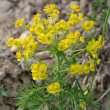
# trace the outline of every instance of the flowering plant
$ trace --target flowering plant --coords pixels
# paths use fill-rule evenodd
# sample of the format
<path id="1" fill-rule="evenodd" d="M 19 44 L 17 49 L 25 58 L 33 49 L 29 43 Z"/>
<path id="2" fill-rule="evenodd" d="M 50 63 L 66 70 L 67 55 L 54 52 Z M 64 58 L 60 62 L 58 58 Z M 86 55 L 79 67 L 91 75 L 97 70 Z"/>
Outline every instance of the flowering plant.
<path id="1" fill-rule="evenodd" d="M 21 39 L 17 39 L 9 38 L 8 42 L 7 43 L 8 46 L 16 46 L 16 48 L 20 48 L 24 50 L 23 55 L 20 51 L 16 53 L 17 57 L 17 60 L 20 61 L 23 57 L 25 62 L 28 58 L 32 58 L 39 61 L 39 63 L 31 65 L 32 79 L 35 80 L 40 80 L 45 79 L 45 80 L 41 87 L 37 85 L 35 85 L 32 81 L 32 87 L 30 86 L 29 85 L 27 89 L 24 85 L 22 90 L 21 88 L 16 98 L 18 103 L 17 104 L 20 108 L 32 110 L 36 108 L 40 110 L 43 110 L 46 106 L 50 109 L 55 110 L 53 109 L 66 110 L 68 106 L 71 110 L 75 108 L 77 110 L 81 108 L 82 109 L 86 108 L 87 110 L 87 106 L 90 105 L 96 108 L 98 108 L 97 102 L 94 99 L 93 95 L 91 91 L 93 80 L 92 81 L 90 86 L 89 86 L 84 90 L 82 90 L 82 86 L 79 82 L 75 75 L 83 73 L 86 75 L 91 71 L 95 71 L 98 63 L 99 65 L 101 61 L 102 60 L 98 59 L 99 53 L 100 48 L 104 45 L 104 41 L 103 36 L 99 36 L 98 40 L 93 39 L 87 43 L 87 45 L 82 49 L 74 50 L 74 45 L 80 46 L 81 45 L 85 43 L 85 38 L 81 35 L 80 30 L 84 30 L 87 32 L 91 30 L 91 29 L 95 27 L 94 21 L 85 21 L 85 22 L 81 24 L 82 29 L 73 33 L 74 32 L 68 32 L 70 33 L 66 35 L 67 31 L 71 29 L 73 25 L 77 25 L 81 22 L 79 21 L 84 19 L 84 15 L 82 13 L 76 14 L 74 13 L 80 11 L 79 6 L 75 4 L 71 5 L 72 11 L 71 15 L 69 12 L 70 17 L 68 21 L 66 21 L 62 19 L 60 21 L 56 22 L 55 21 L 56 18 L 58 18 L 58 14 L 61 13 L 57 10 L 57 6 L 55 4 L 52 4 L 45 6 L 44 10 L 48 17 L 52 19 L 52 24 L 50 24 L 48 20 L 46 18 L 43 20 L 40 19 L 41 14 L 37 13 L 34 17 L 33 23 L 31 24 L 26 25 L 23 23 L 24 19 L 22 17 L 21 19 L 16 21 L 15 23 L 15 27 L 24 26 L 24 30 L 29 29 L 30 35 L 22 40 Z M 34 57 L 34 51 L 37 50 L 47 50 L 53 53 L 52 57 L 56 57 L 56 65 L 50 65 L 45 63 L 39 59 Z M 76 59 L 77 55 L 84 51 L 88 53 L 89 53 L 89 61 L 83 65 L 82 65 L 80 61 L 80 64 L 78 59 Z M 68 78 L 69 75 L 73 75 L 75 79 L 75 83 L 73 87 Z M 39 46 L 39 42 L 43 44 L 46 44 L 52 46 L 48 49 L 40 48 Z M 61 30 L 63 33 L 59 41 L 57 38 L 57 35 Z M 51 69 L 53 73 L 54 74 L 50 75 L 46 72 L 47 68 Z M 72 52 L 72 56 L 68 59 L 68 53 Z M 69 49 L 69 52 L 66 53 L 64 52 Z M 62 59 L 62 63 L 60 59 Z M 77 52 L 76 54 L 74 53 Z M 93 76 L 94 78 L 94 73 Z"/>

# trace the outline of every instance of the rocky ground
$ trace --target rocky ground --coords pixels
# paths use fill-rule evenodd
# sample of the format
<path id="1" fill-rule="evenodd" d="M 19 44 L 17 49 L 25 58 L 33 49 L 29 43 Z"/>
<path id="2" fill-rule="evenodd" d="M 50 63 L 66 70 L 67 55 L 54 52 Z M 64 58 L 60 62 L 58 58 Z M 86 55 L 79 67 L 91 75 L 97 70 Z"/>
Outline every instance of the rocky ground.
<path id="1" fill-rule="evenodd" d="M 28 79 L 30 78 L 31 80 L 31 73 L 29 67 L 34 61 L 30 60 L 28 60 L 25 64 L 23 61 L 19 62 L 16 59 L 16 54 L 17 50 L 13 47 L 8 47 L 6 43 L 10 37 L 18 38 L 20 37 L 22 38 L 28 36 L 29 33 L 27 29 L 24 33 L 22 27 L 18 28 L 20 29 L 14 27 L 14 22 L 20 18 L 25 18 L 25 23 L 32 23 L 33 17 L 36 13 L 40 13 L 42 14 L 42 18 L 43 20 L 46 16 L 43 10 L 44 6 L 48 4 L 53 3 L 57 5 L 58 9 L 60 12 L 59 18 L 57 19 L 64 19 L 66 20 L 70 17 L 65 14 L 71 12 L 71 10 L 68 6 L 74 3 L 79 5 L 81 9 L 81 12 L 85 15 L 91 15 L 93 14 L 92 9 L 92 0 L 41 0 L 0 0 L 0 83 L 4 85 L 4 89 L 8 92 L 9 96 L 4 98 L 1 94 L 0 97 L 0 110 L 19 110 L 17 106 L 16 105 L 16 101 L 13 99 L 17 93 L 18 93 L 16 89 L 20 86 L 19 82 L 23 83 L 23 81 L 28 84 L 30 83 Z M 106 41 L 105 45 L 102 50 L 100 57 L 102 61 L 101 65 L 97 67 L 97 71 L 95 77 L 93 85 L 94 88 L 96 88 L 96 92 L 102 94 L 109 88 L 110 84 L 110 40 L 107 38 L 108 32 L 107 30 L 105 37 L 106 37 Z M 36 54 L 37 57 L 50 64 L 54 64 L 55 60 L 55 59 L 50 58 L 51 53 L 49 52 L 41 52 L 37 51 Z M 83 75 L 83 79 L 79 75 L 79 80 L 83 80 L 83 87 L 87 87 L 88 83 L 91 81 L 92 75 L 91 73 L 86 76 Z M 105 109 L 107 105 L 109 107 L 108 96 L 109 98 L 108 93 L 106 97 L 99 99 L 103 102 L 100 106 L 100 110 L 105 110 Z M 96 32 L 96 38 L 100 34 L 102 30 L 103 24 L 96 29 L 94 29 L 87 33 L 89 36 L 92 32 Z M 80 29 L 80 25 L 78 25 L 73 28 L 70 30 L 74 32 Z M 78 56 L 80 57 L 84 57 L 88 54 L 82 54 Z M 48 46 L 44 45 L 39 45 L 42 47 L 48 48 Z M 83 36 L 87 36 L 85 32 L 82 32 Z M 60 36 L 63 33 L 59 33 L 59 38 Z M 110 108 L 106 109 L 107 110 L 109 110 Z M 83 61 L 86 62 L 86 61 L 87 60 Z M 99 19 L 100 21 L 100 16 Z"/>

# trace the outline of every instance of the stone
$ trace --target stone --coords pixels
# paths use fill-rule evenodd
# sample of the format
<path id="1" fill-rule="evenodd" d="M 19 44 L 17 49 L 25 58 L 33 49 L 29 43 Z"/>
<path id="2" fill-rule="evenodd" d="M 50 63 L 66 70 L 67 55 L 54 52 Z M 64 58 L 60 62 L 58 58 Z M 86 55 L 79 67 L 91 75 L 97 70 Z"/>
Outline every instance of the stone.
<path id="1" fill-rule="evenodd" d="M 22 70 L 26 71 L 30 71 L 31 70 L 30 67 L 33 63 L 37 63 L 39 62 L 32 59 L 27 59 L 24 63 L 24 57 L 20 62 L 22 69 Z"/>
<path id="2" fill-rule="evenodd" d="M 88 0 L 80 0 L 80 7 L 81 11 L 83 14 L 87 12 L 85 10 L 87 9 L 86 5 L 88 4 Z"/>
<path id="3" fill-rule="evenodd" d="M 27 59 L 24 63 L 24 57 L 20 62 L 22 69 L 22 70 L 26 71 L 30 71 L 31 70 L 30 67 L 34 62 L 35 64 L 39 62 L 35 60 L 37 59 L 33 60 L 35 59 Z M 41 61 L 43 61 L 43 62 L 50 65 L 54 65 L 54 62 L 56 62 L 52 59 L 46 59 Z"/>
<path id="4" fill-rule="evenodd" d="M 25 14 L 25 17 L 28 21 L 30 19 L 32 12 L 31 14 L 32 10 L 32 9 L 30 5 L 28 5 L 24 10 Z"/>
<path id="5" fill-rule="evenodd" d="M 3 110 L 10 110 L 10 106 L 3 104 L 5 105 L 0 106 L 0 109 Z"/>
<path id="6" fill-rule="evenodd" d="M 66 4 L 71 1 L 69 0 L 61 0 L 61 3 L 65 5 Z"/>
<path id="7" fill-rule="evenodd" d="M 4 70 L 0 70 L 0 82 L 6 75 L 6 74 Z"/>
<path id="8" fill-rule="evenodd" d="M 17 78 L 17 76 L 21 74 L 22 70 L 21 67 L 10 62 L 10 61 L 6 59 L 4 62 L 5 66 L 4 64 L 4 68 L 6 73 L 11 75 L 12 78 Z"/>
<path id="9" fill-rule="evenodd" d="M 6 12 L 10 9 L 12 5 L 11 2 L 3 0 L 0 0 L 0 13 Z"/>
<path id="10" fill-rule="evenodd" d="M 35 55 L 33 55 L 41 60 L 45 59 L 49 59 L 51 57 L 52 53 L 48 51 L 44 51 L 40 52 L 35 53 Z"/>
<path id="11" fill-rule="evenodd" d="M 16 94 L 18 94 L 17 89 L 19 86 L 20 88 L 20 82 L 19 84 L 18 80 L 13 82 L 13 79 L 9 77 L 8 78 L 4 78 L 3 83 L 6 91 L 7 89 L 8 91 L 9 97 L 15 97 Z"/>

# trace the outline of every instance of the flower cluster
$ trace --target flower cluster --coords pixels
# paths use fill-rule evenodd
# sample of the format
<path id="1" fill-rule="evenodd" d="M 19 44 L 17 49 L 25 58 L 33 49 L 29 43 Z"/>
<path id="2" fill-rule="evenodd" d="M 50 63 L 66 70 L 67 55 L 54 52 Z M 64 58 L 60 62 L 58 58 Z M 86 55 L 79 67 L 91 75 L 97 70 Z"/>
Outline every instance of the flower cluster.
<path id="1" fill-rule="evenodd" d="M 94 28 L 94 21 L 85 21 L 83 25 L 83 22 L 81 25 L 83 29 L 87 32 L 90 31 L 91 28 Z"/>
<path id="2" fill-rule="evenodd" d="M 81 73 L 85 73 L 85 74 L 89 73 L 91 68 L 88 67 L 90 66 L 86 63 L 85 62 L 84 66 L 80 64 L 77 63 L 73 65 L 72 63 L 70 66 L 70 73 L 74 75 L 77 74 Z"/>
<path id="3" fill-rule="evenodd" d="M 73 9 L 73 11 L 79 12 L 77 11 L 80 11 L 79 6 L 75 4 L 73 4 L 69 6 Z"/>
<path id="4" fill-rule="evenodd" d="M 93 58 L 97 58 L 97 50 L 103 46 L 104 44 L 104 38 L 101 46 L 101 36 L 102 38 L 101 34 L 99 38 L 96 42 L 95 39 L 92 39 L 92 41 L 88 42 L 88 45 L 86 47 L 87 52 L 92 54 Z"/>
<path id="5" fill-rule="evenodd" d="M 18 39 L 9 38 L 8 42 L 7 43 L 8 46 L 14 46 L 17 48 L 25 49 L 23 53 L 18 52 L 16 53 L 17 57 L 17 60 L 20 61 L 23 57 L 25 61 L 27 58 L 31 58 L 34 54 L 34 51 L 38 49 L 39 47 L 39 42 L 43 44 L 51 45 L 53 49 L 54 50 L 63 52 L 70 48 L 70 46 L 76 45 L 80 42 L 85 43 L 84 38 L 85 37 L 81 36 L 80 31 L 72 32 L 70 32 L 64 37 L 67 31 L 71 29 L 73 25 L 75 25 L 79 24 L 80 20 L 82 20 L 84 19 L 84 15 L 81 13 L 76 14 L 73 12 L 77 12 L 80 11 L 79 6 L 75 4 L 71 5 L 70 7 L 72 8 L 72 12 L 68 21 L 66 21 L 62 19 L 60 21 L 56 22 L 55 23 L 55 18 L 58 18 L 59 11 L 56 8 L 58 7 L 55 4 L 51 4 L 44 7 L 45 14 L 46 12 L 47 14 L 49 16 L 47 17 L 52 19 L 52 25 L 46 18 L 42 20 L 41 19 L 41 14 L 37 13 L 34 17 L 33 22 L 32 24 L 28 24 L 26 25 L 23 23 L 24 19 L 17 20 L 15 23 L 15 27 L 18 27 L 22 25 L 24 26 L 24 30 L 29 29 L 30 35 L 22 40 L 17 38 Z M 83 65 L 78 64 L 78 63 L 70 65 L 70 73 L 74 75 L 77 74 L 81 73 L 85 73 L 86 74 L 90 72 L 90 70 L 93 71 L 95 70 L 93 60 L 90 58 L 89 57 L 90 62 Z M 32 64 L 31 67 L 32 76 L 33 80 L 42 79 L 46 79 L 47 77 L 46 71 L 47 67 L 47 65 L 45 64 L 38 63 L 36 64 Z M 97 54 L 96 54 L 98 49 L 101 48 L 104 43 L 104 41 L 101 46 L 101 43 L 100 45 L 101 35 L 98 41 L 93 40 L 95 39 L 91 40 L 86 47 L 87 52 L 91 54 L 92 54 L 93 58 L 97 58 Z M 60 84 L 57 82 L 53 83 L 55 84 L 50 84 L 47 88 L 47 90 L 51 93 L 61 92 Z M 82 28 L 81 31 L 83 28 L 86 32 L 90 31 L 90 29 L 94 28 L 94 22 L 92 21 L 85 21 L 85 22 L 81 24 Z M 61 30 L 63 33 L 59 42 L 57 39 L 57 32 L 58 34 Z M 97 63 L 99 64 L 101 61 L 98 59 Z M 33 34 L 35 35 L 37 36 L 33 36 Z"/>
<path id="6" fill-rule="evenodd" d="M 57 82 L 53 83 L 55 84 L 51 84 L 47 87 L 47 91 L 49 91 L 49 93 L 53 93 L 53 94 L 57 92 L 60 92 L 61 91 L 60 84 Z"/>
<path id="7" fill-rule="evenodd" d="M 20 52 L 18 52 L 16 53 L 17 57 L 17 59 L 19 62 L 22 58 L 23 56 L 26 60 L 29 56 L 30 55 L 31 55 L 33 51 L 37 49 L 39 46 L 38 47 L 38 42 L 36 41 L 35 43 L 34 39 L 35 37 L 31 35 L 29 35 L 29 36 L 23 39 L 23 40 L 16 38 L 18 39 L 9 38 L 8 42 L 7 43 L 8 46 L 15 46 L 16 48 L 20 48 L 18 47 L 22 48 L 20 49 L 25 48 L 23 55 L 22 56 Z"/>
<path id="8" fill-rule="evenodd" d="M 32 76 L 33 80 L 42 79 L 46 79 L 47 77 L 46 71 L 47 67 L 46 64 L 36 63 L 38 64 L 32 64 L 30 68 L 31 68 Z"/>
<path id="9" fill-rule="evenodd" d="M 78 31 L 77 31 L 74 33 L 70 32 L 66 37 L 66 39 L 62 40 L 58 43 L 58 50 L 60 51 L 64 51 L 68 49 L 71 45 L 79 42 L 80 40 L 83 44 L 84 42 L 84 37 L 80 36 L 80 32 Z"/>
<path id="10" fill-rule="evenodd" d="M 24 19 L 22 17 L 21 19 L 16 21 L 15 23 L 15 27 L 20 27 L 23 23 Z"/>
<path id="11" fill-rule="evenodd" d="M 51 4 L 44 7 L 44 9 L 45 13 L 49 13 L 48 16 L 48 18 L 52 18 L 53 19 L 58 17 L 59 12 L 56 8 L 58 7 L 54 4 Z"/>

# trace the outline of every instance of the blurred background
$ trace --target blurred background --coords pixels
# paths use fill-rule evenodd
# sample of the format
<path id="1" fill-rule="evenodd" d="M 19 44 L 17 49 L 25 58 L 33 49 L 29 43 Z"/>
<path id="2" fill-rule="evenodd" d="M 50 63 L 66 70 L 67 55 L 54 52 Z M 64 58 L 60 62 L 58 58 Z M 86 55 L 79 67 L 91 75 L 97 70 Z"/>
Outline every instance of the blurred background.
<path id="1" fill-rule="evenodd" d="M 23 84 L 24 80 L 26 84 L 30 84 L 30 81 L 27 79 L 32 79 L 31 76 L 30 67 L 29 69 L 30 63 L 31 65 L 33 61 L 28 60 L 25 64 L 23 61 L 19 62 L 16 59 L 16 54 L 17 50 L 13 47 L 8 47 L 6 43 L 7 43 L 8 39 L 12 37 L 17 38 L 21 37 L 19 38 L 23 39 L 23 38 L 28 36 L 29 34 L 29 29 L 24 32 L 23 31 L 23 27 L 17 28 L 15 28 L 15 21 L 21 18 L 25 18 L 25 24 L 32 23 L 34 15 L 38 13 L 42 14 L 41 19 L 44 19 L 46 16 L 43 10 L 44 6 L 48 4 L 56 4 L 57 8 L 60 12 L 58 19 L 55 21 L 59 21 L 61 19 L 68 20 L 69 16 L 65 13 L 71 13 L 71 10 L 70 5 L 75 4 L 79 5 L 81 11 L 85 16 L 85 20 L 91 20 L 95 21 L 96 27 L 89 32 L 85 33 L 84 30 L 80 32 L 87 40 L 88 41 L 95 37 L 96 39 L 101 35 L 105 19 L 108 7 L 109 5 L 110 7 L 110 1 L 108 0 L 0 0 L 0 95 L 0 110 L 20 110 L 16 105 L 16 101 L 13 99 L 18 93 L 16 89 L 20 86 L 19 82 Z M 93 84 L 93 89 L 95 89 L 96 94 L 99 94 L 99 99 L 95 99 L 102 101 L 100 105 L 100 109 L 98 110 L 110 110 L 110 91 L 109 93 L 110 87 L 110 18 L 109 16 L 108 24 L 105 35 L 105 44 L 99 57 L 100 57 L 102 61 L 100 65 L 97 68 L 94 81 Z M 51 53 L 47 52 L 48 53 L 36 51 L 36 55 L 37 57 L 50 64 L 54 64 L 55 60 L 54 58 L 50 58 Z M 91 73 L 87 75 L 83 75 L 79 76 L 79 80 L 83 81 L 83 87 L 87 87 L 90 82 L 92 77 L 92 73 Z M 72 29 L 69 31 L 74 32 L 78 30 L 81 29 L 81 23 L 72 28 Z M 87 55 L 84 53 L 78 55 L 79 58 L 85 57 Z M 73 77 L 68 77 L 71 82 L 75 79 Z M 41 47 L 48 48 L 48 46 L 46 45 L 42 45 L 40 44 Z M 59 38 L 62 33 L 59 33 L 58 36 Z M 73 48 L 78 49 L 78 46 Z M 88 60 L 87 59 L 83 62 L 87 62 Z M 35 81 L 36 85 L 39 82 Z M 50 18 L 48 20 L 51 22 Z M 52 71 L 47 71 L 50 72 Z M 106 95 L 103 94 L 105 93 Z"/>

